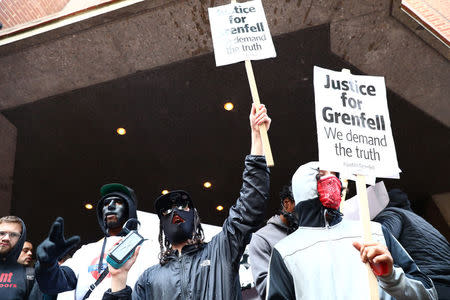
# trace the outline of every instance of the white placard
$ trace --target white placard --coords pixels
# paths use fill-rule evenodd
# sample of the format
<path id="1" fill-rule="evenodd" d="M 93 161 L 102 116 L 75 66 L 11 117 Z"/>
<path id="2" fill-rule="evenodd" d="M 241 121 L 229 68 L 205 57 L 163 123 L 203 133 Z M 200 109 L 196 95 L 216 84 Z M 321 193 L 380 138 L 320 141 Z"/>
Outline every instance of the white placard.
<path id="1" fill-rule="evenodd" d="M 374 76 L 353 75 L 348 72 L 338 72 L 314 66 L 314 82 L 316 117 L 320 167 L 322 169 L 345 173 L 388 178 L 399 178 L 399 171 L 395 147 L 392 135 L 390 118 L 387 103 L 384 77 Z"/>
<path id="2" fill-rule="evenodd" d="M 256 0 L 243 3 L 233 3 L 226 5 L 210 8 L 208 10 L 215 57 L 217 67 L 247 60 L 258 60 L 267 58 L 276 57 L 276 54 L 262 4 L 260 0 Z"/>
<path id="3" fill-rule="evenodd" d="M 372 220 L 388 205 L 389 201 L 389 196 L 384 184 L 385 183 L 381 181 L 374 185 L 367 188 L 368 203 L 369 205 L 370 220 Z M 344 205 L 343 218 L 351 220 L 360 220 L 359 209 L 359 195 L 355 195 L 355 196 L 345 201 Z"/>

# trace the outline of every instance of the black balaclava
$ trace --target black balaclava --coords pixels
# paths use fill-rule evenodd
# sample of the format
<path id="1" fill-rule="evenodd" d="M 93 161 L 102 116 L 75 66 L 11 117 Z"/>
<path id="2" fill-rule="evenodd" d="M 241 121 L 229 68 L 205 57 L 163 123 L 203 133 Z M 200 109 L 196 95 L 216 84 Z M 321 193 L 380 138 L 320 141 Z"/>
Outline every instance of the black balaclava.
<path id="1" fill-rule="evenodd" d="M 161 216 L 161 220 L 164 233 L 167 238 L 171 244 L 177 244 L 192 238 L 194 233 L 195 228 L 194 215 L 194 209 L 191 208 L 189 211 L 179 210 L 178 208 L 174 208 L 172 212 L 165 216 Z M 184 222 L 176 224 L 173 224 L 172 221 L 175 214 L 176 214 L 184 220 Z"/>
<path id="2" fill-rule="evenodd" d="M 177 190 L 161 196 L 156 199 L 155 204 L 155 209 L 160 219 L 164 234 L 171 244 L 177 244 L 193 238 L 194 235 L 199 222 L 197 213 L 196 212 L 192 201 L 188 193 L 181 190 Z M 189 211 L 179 209 L 177 205 L 188 202 Z M 167 216 L 162 215 L 162 210 L 166 209 L 172 207 L 172 211 Z M 173 223 L 179 216 L 184 221 L 179 223 Z"/>

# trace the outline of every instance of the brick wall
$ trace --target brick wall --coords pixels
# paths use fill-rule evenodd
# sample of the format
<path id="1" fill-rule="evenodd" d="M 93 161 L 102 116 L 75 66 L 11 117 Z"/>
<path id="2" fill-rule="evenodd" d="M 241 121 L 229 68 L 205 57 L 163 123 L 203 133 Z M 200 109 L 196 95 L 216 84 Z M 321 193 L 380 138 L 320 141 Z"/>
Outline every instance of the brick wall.
<path id="1" fill-rule="evenodd" d="M 70 0 L 0 0 L 0 21 L 3 25 L 3 30 L 9 28 L 29 22 L 58 12 L 63 9 Z"/>

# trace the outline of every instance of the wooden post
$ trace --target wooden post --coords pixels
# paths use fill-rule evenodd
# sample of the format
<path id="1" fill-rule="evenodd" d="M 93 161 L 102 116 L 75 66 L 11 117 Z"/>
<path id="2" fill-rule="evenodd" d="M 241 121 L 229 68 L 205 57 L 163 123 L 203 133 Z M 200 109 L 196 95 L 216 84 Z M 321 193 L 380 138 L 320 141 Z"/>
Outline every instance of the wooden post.
<path id="1" fill-rule="evenodd" d="M 346 196 L 348 185 L 348 181 L 347 179 L 343 179 L 342 182 L 342 188 L 343 192 L 342 192 L 340 208 L 339 208 L 341 213 L 344 213 L 344 207 Z"/>
<path id="2" fill-rule="evenodd" d="M 359 205 L 360 219 L 362 223 L 363 229 L 363 237 L 364 243 L 368 243 L 372 242 L 372 236 L 370 218 L 369 210 L 368 199 L 365 180 L 365 176 L 357 175 L 356 182 L 357 192 L 359 200 Z M 371 268 L 369 263 L 366 263 L 368 274 L 369 279 L 370 299 L 373 300 L 379 300 L 379 296 L 378 285 L 377 279 Z"/>
<path id="3" fill-rule="evenodd" d="M 250 88 L 251 93 L 253 102 L 258 106 L 261 104 L 260 101 L 258 92 L 256 82 L 253 71 L 251 61 L 246 59 L 245 63 L 246 71 Z M 265 124 L 260 126 L 260 133 L 262 140 L 263 147 L 264 153 L 266 160 L 267 166 L 271 167 L 274 166 L 274 163 L 267 131 Z M 231 0 L 231 3 L 236 3 L 236 0 Z"/>

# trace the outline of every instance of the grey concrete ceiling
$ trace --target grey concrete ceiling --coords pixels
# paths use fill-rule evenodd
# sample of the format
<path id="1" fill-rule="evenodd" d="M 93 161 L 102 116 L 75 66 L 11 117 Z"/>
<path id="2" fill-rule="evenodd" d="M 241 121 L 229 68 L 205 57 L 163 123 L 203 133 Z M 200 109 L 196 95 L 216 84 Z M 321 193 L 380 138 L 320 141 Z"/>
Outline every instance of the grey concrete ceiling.
<path id="1" fill-rule="evenodd" d="M 0 110 L 5 109 L 132 74 L 211 52 L 212 48 L 207 11 L 208 7 L 225 4 L 229 1 L 202 0 L 178 1 L 149 0 L 103 15 L 0 48 Z M 374 1 L 370 0 L 343 1 L 339 0 L 304 1 L 300 0 L 262 1 L 273 36 L 323 24 L 330 24 L 331 32 L 330 37 L 331 51 L 368 74 L 385 76 L 388 87 L 408 101 L 445 125 L 450 126 L 450 105 L 448 99 L 450 92 L 450 66 L 448 61 L 407 28 L 391 16 L 391 0 Z"/>

